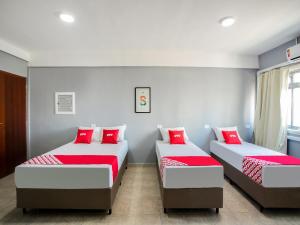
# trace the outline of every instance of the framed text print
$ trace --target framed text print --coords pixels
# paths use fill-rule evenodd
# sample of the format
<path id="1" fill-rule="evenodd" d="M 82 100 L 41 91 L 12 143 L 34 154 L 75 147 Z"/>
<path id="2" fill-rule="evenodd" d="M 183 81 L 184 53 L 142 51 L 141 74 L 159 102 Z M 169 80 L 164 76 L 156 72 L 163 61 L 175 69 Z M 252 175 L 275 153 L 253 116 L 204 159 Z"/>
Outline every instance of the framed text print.
<path id="1" fill-rule="evenodd" d="M 135 90 L 135 113 L 151 113 L 151 88 L 149 87 L 136 87 Z"/>
<path id="2" fill-rule="evenodd" d="M 58 114 L 75 114 L 75 93 L 73 92 L 56 92 L 55 95 L 55 113 Z"/>

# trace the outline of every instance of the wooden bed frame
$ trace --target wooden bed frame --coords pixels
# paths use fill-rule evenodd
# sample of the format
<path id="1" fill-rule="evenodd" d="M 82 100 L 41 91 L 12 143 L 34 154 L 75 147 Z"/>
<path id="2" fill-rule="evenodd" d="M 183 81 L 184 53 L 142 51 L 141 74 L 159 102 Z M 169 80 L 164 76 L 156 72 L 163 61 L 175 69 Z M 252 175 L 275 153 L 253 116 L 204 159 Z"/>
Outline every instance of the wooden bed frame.
<path id="1" fill-rule="evenodd" d="M 188 188 L 176 189 L 164 188 L 161 177 L 158 164 L 156 164 L 158 177 L 160 185 L 161 196 L 164 210 L 164 213 L 168 213 L 168 209 L 189 209 L 212 208 L 216 208 L 216 213 L 219 213 L 219 208 L 223 208 L 223 188 Z"/>
<path id="2" fill-rule="evenodd" d="M 257 202 L 260 207 L 260 211 L 262 211 L 266 208 L 300 208 L 300 188 L 267 188 L 254 182 L 254 181 L 237 169 L 214 154 L 210 154 L 223 165 L 225 174 L 229 179 L 231 184 L 234 183 L 236 184 L 247 194 L 256 202 Z"/>
<path id="3" fill-rule="evenodd" d="M 117 177 L 113 184 L 112 188 L 92 189 L 42 189 L 20 188 L 16 188 L 17 198 L 17 208 L 23 208 L 23 212 L 26 213 L 26 210 L 31 208 L 34 209 L 100 209 L 107 210 L 108 215 L 112 213 L 112 206 L 120 185 L 121 185 L 121 181 L 127 167 L 128 161 L 128 154 L 127 154 L 121 166 Z"/>

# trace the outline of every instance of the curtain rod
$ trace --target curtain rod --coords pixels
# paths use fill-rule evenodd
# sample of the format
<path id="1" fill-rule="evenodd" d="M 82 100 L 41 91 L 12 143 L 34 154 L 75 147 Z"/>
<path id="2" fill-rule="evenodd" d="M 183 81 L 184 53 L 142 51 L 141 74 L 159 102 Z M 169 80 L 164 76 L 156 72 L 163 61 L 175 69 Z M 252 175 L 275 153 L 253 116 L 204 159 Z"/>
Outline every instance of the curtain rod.
<path id="1" fill-rule="evenodd" d="M 289 61 L 275 65 L 261 70 L 257 71 L 257 75 L 259 75 L 265 72 L 278 68 L 284 67 L 286 66 L 295 64 L 300 63 L 300 59 L 295 59 L 297 60 Z"/>

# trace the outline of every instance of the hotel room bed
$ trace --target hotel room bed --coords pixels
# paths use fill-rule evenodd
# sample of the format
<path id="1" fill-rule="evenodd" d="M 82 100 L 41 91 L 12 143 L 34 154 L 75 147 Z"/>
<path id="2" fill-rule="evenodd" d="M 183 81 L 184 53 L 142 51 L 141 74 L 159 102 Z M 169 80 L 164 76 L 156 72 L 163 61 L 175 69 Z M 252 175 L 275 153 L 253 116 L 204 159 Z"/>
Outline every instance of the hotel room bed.
<path id="1" fill-rule="evenodd" d="M 213 157 L 223 164 L 225 174 L 230 180 L 230 181 L 235 183 L 239 186 L 259 204 L 262 210 L 265 208 L 300 208 L 300 165 L 264 165 L 262 168 L 261 184 L 256 182 L 248 176 L 243 173 L 243 161 L 245 156 L 285 156 L 284 154 L 259 146 L 250 143 L 244 142 L 241 144 L 227 144 L 223 142 L 211 141 L 210 150 Z"/>
<path id="2" fill-rule="evenodd" d="M 117 156 L 118 164 L 118 175 L 113 182 L 113 175 L 112 166 L 107 164 L 55 165 L 37 165 L 23 164 L 16 167 L 15 174 L 15 180 L 17 191 L 17 207 L 25 209 L 28 208 L 56 208 L 79 209 L 104 209 L 111 213 L 112 205 L 126 167 L 127 167 L 127 159 L 128 145 L 127 141 L 122 141 L 117 144 L 103 144 L 96 142 L 89 144 L 79 144 L 69 143 L 43 155 L 113 155 Z"/>
<path id="3" fill-rule="evenodd" d="M 209 155 L 191 142 L 190 141 L 182 145 L 174 145 L 161 141 L 156 141 L 157 167 L 161 189 L 162 199 L 165 213 L 167 209 L 178 208 L 216 208 L 218 213 L 218 209 L 223 207 L 223 185 L 224 181 L 223 174 L 223 168 L 221 165 L 203 166 L 165 166 L 163 170 L 161 167 L 161 160 L 163 157 L 182 156 L 205 156 L 209 157 Z"/>

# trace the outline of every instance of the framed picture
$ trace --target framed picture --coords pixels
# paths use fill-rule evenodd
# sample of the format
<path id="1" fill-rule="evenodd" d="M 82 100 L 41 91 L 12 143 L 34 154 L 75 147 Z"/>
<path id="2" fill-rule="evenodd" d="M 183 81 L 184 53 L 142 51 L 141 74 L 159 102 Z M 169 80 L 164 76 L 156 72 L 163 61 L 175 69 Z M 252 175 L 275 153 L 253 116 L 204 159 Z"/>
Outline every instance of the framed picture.
<path id="1" fill-rule="evenodd" d="M 135 90 L 135 113 L 151 113 L 151 88 L 149 87 L 136 87 Z"/>
<path id="2" fill-rule="evenodd" d="M 58 114 L 75 114 L 75 93 L 73 92 L 55 92 L 55 113 Z"/>

